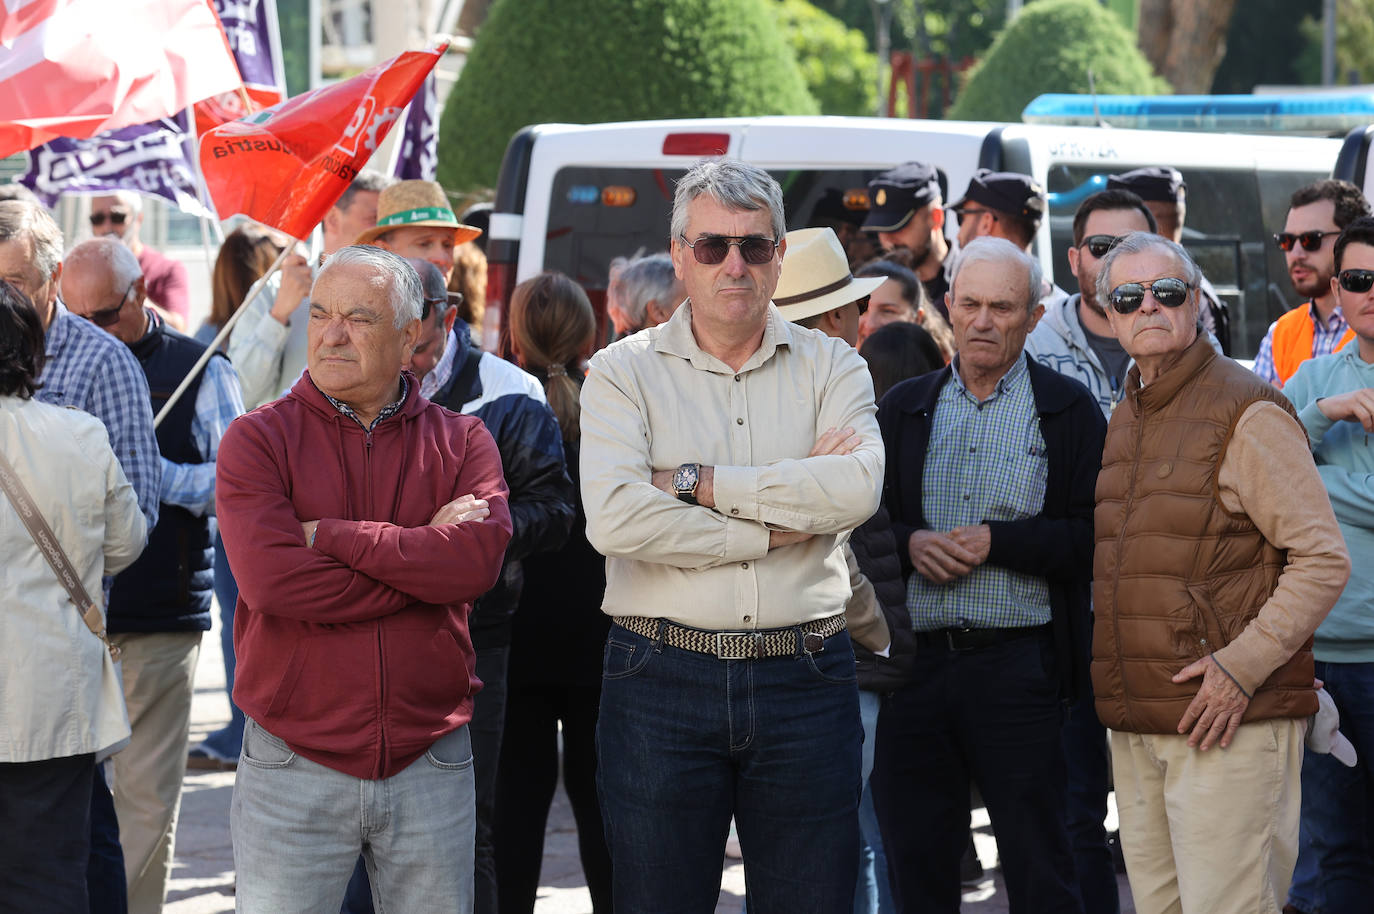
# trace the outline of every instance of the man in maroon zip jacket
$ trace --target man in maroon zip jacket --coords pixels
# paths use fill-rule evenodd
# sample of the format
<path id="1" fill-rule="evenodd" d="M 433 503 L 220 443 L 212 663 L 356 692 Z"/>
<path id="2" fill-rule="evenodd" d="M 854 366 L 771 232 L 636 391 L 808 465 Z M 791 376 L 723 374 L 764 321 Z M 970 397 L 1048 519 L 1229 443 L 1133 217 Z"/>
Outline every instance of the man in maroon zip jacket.
<path id="1" fill-rule="evenodd" d="M 474 789 L 468 723 L 477 689 L 467 618 L 472 600 L 493 587 L 512 528 L 499 454 L 482 421 L 452 413 L 419 396 L 417 381 L 400 367 L 420 333 L 421 284 L 413 269 L 393 253 L 358 245 L 333 254 L 310 291 L 308 370 L 287 396 L 247 414 L 230 427 L 219 449 L 217 503 L 225 547 L 241 586 L 234 627 L 239 666 L 233 696 L 248 718 L 231 813 L 240 912 L 337 912 L 358 853 L 364 854 L 379 909 L 471 911 L 473 894 Z"/>

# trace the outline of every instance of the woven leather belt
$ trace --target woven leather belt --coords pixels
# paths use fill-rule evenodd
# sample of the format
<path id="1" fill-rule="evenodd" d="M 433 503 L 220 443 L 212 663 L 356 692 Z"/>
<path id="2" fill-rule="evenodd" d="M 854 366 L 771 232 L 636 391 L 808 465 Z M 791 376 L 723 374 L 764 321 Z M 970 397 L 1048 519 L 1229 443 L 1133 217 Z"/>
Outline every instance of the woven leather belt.
<path id="1" fill-rule="evenodd" d="M 915 638 L 918 648 L 936 648 L 956 652 L 975 650 L 1010 641 L 1051 634 L 1051 623 L 1036 626 L 982 629 L 963 629 L 949 628 L 915 632 Z"/>
<path id="2" fill-rule="evenodd" d="M 754 631 L 709 631 L 682 626 L 664 619 L 645 617 L 613 617 L 613 622 L 632 632 L 651 639 L 662 639 L 663 643 L 673 647 L 714 656 L 723 660 L 757 659 L 796 656 L 799 645 L 805 653 L 818 653 L 824 650 L 824 640 L 847 628 L 846 617 L 842 613 L 827 618 L 784 628 Z"/>

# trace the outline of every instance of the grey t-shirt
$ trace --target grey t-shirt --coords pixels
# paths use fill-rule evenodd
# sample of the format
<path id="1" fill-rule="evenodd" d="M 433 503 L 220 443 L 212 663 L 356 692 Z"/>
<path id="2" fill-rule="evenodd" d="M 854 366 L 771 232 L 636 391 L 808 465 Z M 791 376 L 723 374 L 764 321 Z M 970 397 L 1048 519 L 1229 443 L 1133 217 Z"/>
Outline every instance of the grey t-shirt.
<path id="1" fill-rule="evenodd" d="M 1115 337 L 1096 335 L 1085 327 L 1076 308 L 1074 314 L 1083 330 L 1087 342 L 1102 364 L 1112 381 L 1114 390 L 1120 390 L 1130 362 L 1130 357 Z"/>

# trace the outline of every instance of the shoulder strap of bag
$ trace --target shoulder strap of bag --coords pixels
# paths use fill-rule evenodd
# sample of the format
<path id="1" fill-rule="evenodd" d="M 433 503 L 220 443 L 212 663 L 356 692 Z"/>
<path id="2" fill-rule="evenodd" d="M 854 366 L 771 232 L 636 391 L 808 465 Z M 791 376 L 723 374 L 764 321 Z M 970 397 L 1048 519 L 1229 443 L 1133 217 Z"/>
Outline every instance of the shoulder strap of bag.
<path id="1" fill-rule="evenodd" d="M 113 659 L 119 660 L 120 649 L 109 640 L 100 607 L 89 595 L 64 550 L 30 497 L 6 456 L 0 451 L 0 484 L 44 557 L 71 599 L 89 630 L 105 644 Z"/>

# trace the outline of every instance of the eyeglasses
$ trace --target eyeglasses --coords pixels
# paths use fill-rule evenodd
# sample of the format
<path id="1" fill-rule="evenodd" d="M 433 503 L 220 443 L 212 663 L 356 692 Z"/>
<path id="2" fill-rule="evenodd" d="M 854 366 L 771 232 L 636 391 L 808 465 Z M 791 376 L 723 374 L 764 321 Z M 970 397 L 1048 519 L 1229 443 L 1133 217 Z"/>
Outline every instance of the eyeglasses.
<path id="1" fill-rule="evenodd" d="M 1369 292 L 1374 286 L 1374 270 L 1360 269 L 1348 269 L 1340 272 L 1338 276 L 1339 285 L 1343 289 L 1356 294 Z"/>
<path id="2" fill-rule="evenodd" d="M 1147 289 L 1161 306 L 1172 308 L 1180 307 L 1187 299 L 1188 293 L 1193 287 L 1181 279 L 1166 277 L 1147 283 L 1125 283 L 1112 290 L 1109 299 L 1114 309 L 1120 314 L 1130 314 L 1139 309 L 1143 303 Z"/>
<path id="3" fill-rule="evenodd" d="M 1274 241 L 1283 252 L 1290 252 L 1296 244 L 1300 244 L 1305 251 L 1312 252 L 1319 250 L 1323 245 L 1325 237 L 1340 234 L 1339 230 L 1331 231 L 1325 231 L 1313 230 L 1295 234 L 1287 232 L 1273 234 Z"/>
<path id="4" fill-rule="evenodd" d="M 128 214 L 120 211 L 112 211 L 110 212 L 99 212 L 91 213 L 89 217 L 90 223 L 93 227 L 100 227 L 104 225 L 107 220 L 114 226 L 119 226 L 124 225 L 128 218 Z"/>
<path id="5" fill-rule="evenodd" d="M 1105 257 L 1107 253 L 1121 242 L 1125 236 L 1116 236 L 1104 234 L 1098 234 L 1085 237 L 1078 247 L 1086 247 L 1096 260 Z"/>
<path id="6" fill-rule="evenodd" d="M 138 280 L 133 280 L 117 304 L 82 315 L 89 321 L 101 327 L 112 326 L 118 322 L 122 309 L 127 301 L 129 294 Z"/>
<path id="7" fill-rule="evenodd" d="M 744 261 L 752 265 L 766 264 L 774 258 L 778 240 L 757 236 L 703 236 L 694 243 L 688 240 L 684 235 L 680 235 L 682 242 L 691 248 L 697 262 L 706 265 L 716 265 L 722 263 L 728 255 L 730 246 L 737 246 Z"/>
<path id="8" fill-rule="evenodd" d="M 870 298 L 869 296 L 865 296 L 855 301 L 860 316 L 864 315 L 868 309 Z"/>

